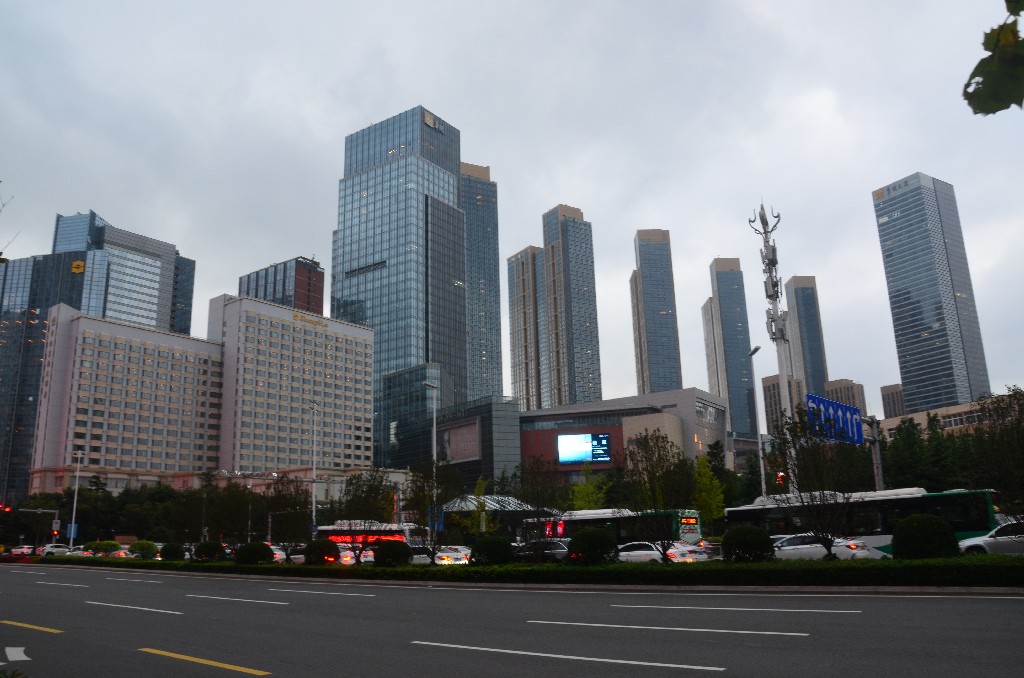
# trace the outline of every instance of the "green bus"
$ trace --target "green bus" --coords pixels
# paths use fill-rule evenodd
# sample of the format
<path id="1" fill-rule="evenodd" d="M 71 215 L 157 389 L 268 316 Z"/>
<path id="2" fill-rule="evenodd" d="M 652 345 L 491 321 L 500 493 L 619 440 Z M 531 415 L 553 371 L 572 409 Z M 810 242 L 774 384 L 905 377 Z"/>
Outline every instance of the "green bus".
<path id="1" fill-rule="evenodd" d="M 847 503 L 843 532 L 833 536 L 854 538 L 864 541 L 869 547 L 887 555 L 891 555 L 892 532 L 898 522 L 909 515 L 926 514 L 939 516 L 952 526 L 959 540 L 986 534 L 1006 519 L 999 513 L 996 493 L 992 490 L 969 490 L 959 489 L 940 492 L 928 492 L 922 488 L 904 488 L 888 490 L 854 493 L 847 498 L 840 495 L 839 501 Z M 725 509 L 727 527 L 743 524 L 759 525 L 773 535 L 790 535 L 811 531 L 804 516 L 806 512 L 799 497 L 795 495 L 769 495 L 756 498 L 750 505 Z"/>

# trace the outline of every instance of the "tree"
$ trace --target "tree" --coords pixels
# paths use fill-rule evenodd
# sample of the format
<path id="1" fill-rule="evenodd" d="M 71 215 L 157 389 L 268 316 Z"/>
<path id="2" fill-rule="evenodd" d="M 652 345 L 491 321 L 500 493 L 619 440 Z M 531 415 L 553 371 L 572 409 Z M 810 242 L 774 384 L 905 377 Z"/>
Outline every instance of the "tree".
<path id="1" fill-rule="evenodd" d="M 971 73 L 963 89 L 963 97 L 975 114 L 988 115 L 1007 109 L 1011 106 L 1024 107 L 1024 43 L 1018 30 L 1017 19 L 1024 9 L 1024 0 L 1005 0 L 1008 14 L 1003 23 L 984 34 L 982 46 L 989 55 L 982 58 Z"/>
<path id="2" fill-rule="evenodd" d="M 605 495 L 608 482 L 600 475 L 594 475 L 591 463 L 585 462 L 582 471 L 583 478 L 582 482 L 571 485 L 570 492 L 573 510 L 584 510 L 599 509 L 604 507 Z"/>
<path id="3" fill-rule="evenodd" d="M 692 504 L 695 490 L 693 466 L 686 458 L 681 448 L 658 429 L 651 431 L 646 429 L 634 438 L 624 452 L 624 473 L 631 490 L 632 509 L 642 517 L 637 522 L 637 538 L 655 543 L 666 562 L 671 533 L 666 514 L 666 510 L 683 508 Z"/>
<path id="4" fill-rule="evenodd" d="M 873 489 L 870 453 L 865 447 L 842 441 L 829 441 L 814 434 L 804 408 L 798 406 L 793 417 L 785 414 L 783 423 L 773 435 L 771 450 L 766 456 L 766 469 L 785 474 L 782 493 L 773 497 L 778 504 L 795 508 L 795 518 L 827 551 L 827 558 L 832 558 L 833 539 L 845 533 L 850 511 L 850 504 L 856 492 Z M 787 492 L 787 486 L 797 488 L 796 492 Z"/>
<path id="5" fill-rule="evenodd" d="M 984 397 L 977 402 L 983 420 L 975 428 L 973 437 L 974 467 L 974 483 L 977 487 L 997 490 L 1001 495 L 1003 513 L 1024 520 L 1024 390 L 1017 386 L 1011 386 L 1006 394 Z"/>
<path id="6" fill-rule="evenodd" d="M 722 486 L 718 479 L 712 471 L 711 466 L 707 457 L 699 457 L 696 462 L 694 468 L 694 476 L 695 484 L 693 505 L 701 514 L 701 523 L 710 530 L 710 534 L 714 534 L 713 527 L 715 521 L 724 516 L 725 499 Z"/>
<path id="7" fill-rule="evenodd" d="M 349 477 L 342 492 L 345 517 L 350 520 L 371 520 L 385 523 L 392 522 L 394 514 L 394 499 L 396 488 L 384 469 L 374 467 L 359 472 Z"/>

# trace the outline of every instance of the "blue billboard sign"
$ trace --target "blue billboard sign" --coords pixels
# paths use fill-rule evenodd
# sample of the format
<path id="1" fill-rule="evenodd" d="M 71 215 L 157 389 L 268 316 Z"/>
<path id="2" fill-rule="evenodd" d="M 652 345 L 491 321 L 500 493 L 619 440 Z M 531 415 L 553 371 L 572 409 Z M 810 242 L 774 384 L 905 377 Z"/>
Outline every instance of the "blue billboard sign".
<path id="1" fill-rule="evenodd" d="M 859 408 L 840 403 L 808 393 L 805 397 L 809 423 L 813 431 L 829 440 L 848 442 L 859 445 L 864 442 L 861 415 Z"/>

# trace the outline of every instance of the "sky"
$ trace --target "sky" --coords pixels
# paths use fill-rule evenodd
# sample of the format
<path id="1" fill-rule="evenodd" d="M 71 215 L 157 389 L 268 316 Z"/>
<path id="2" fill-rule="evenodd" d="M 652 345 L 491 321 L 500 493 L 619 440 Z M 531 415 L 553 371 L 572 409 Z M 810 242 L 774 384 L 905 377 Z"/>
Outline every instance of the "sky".
<path id="1" fill-rule="evenodd" d="M 760 240 L 747 223 L 761 203 L 782 215 L 775 237 L 783 282 L 793 275 L 816 276 L 830 379 L 847 378 L 864 384 L 870 414 L 882 415 L 879 387 L 901 381 L 870 192 L 920 170 L 955 187 L 993 392 L 1024 383 L 1019 268 L 1024 248 L 1021 189 L 1024 112 L 1016 108 L 988 117 L 972 115 L 960 92 L 982 52 L 981 35 L 1007 17 L 1003 0 L 729 1 L 518 2 L 184 1 L 168 3 L 0 0 L 0 197 L 9 203 L 0 215 L 0 244 L 9 259 L 50 252 L 55 216 L 94 210 L 114 226 L 173 243 L 197 263 L 192 334 L 205 337 L 209 299 L 237 291 L 238 276 L 299 255 L 318 259 L 329 275 L 345 136 L 420 104 L 461 130 L 462 161 L 490 167 L 498 187 L 506 391 L 509 395 L 506 259 L 528 245 L 542 245 L 541 214 L 560 203 L 580 208 L 593 228 L 604 398 L 636 395 L 628 280 L 634 267 L 633 240 L 637 229 L 662 228 L 671 232 L 684 387 L 709 388 L 700 308 L 712 292 L 709 268 L 714 257 L 738 257 L 744 272 L 752 345 L 762 345 L 754 364 L 756 379 L 779 372 L 765 325 Z"/>

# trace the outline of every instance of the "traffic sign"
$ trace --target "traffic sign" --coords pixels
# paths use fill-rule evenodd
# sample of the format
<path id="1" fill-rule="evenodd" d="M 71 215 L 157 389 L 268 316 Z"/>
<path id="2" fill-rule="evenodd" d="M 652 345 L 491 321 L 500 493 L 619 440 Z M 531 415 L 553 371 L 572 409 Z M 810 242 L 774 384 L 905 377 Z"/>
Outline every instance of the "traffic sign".
<path id="1" fill-rule="evenodd" d="M 813 431 L 826 439 L 852 443 L 858 445 L 864 443 L 861 415 L 859 408 L 840 403 L 809 393 L 806 396 L 806 404 L 810 426 Z"/>

